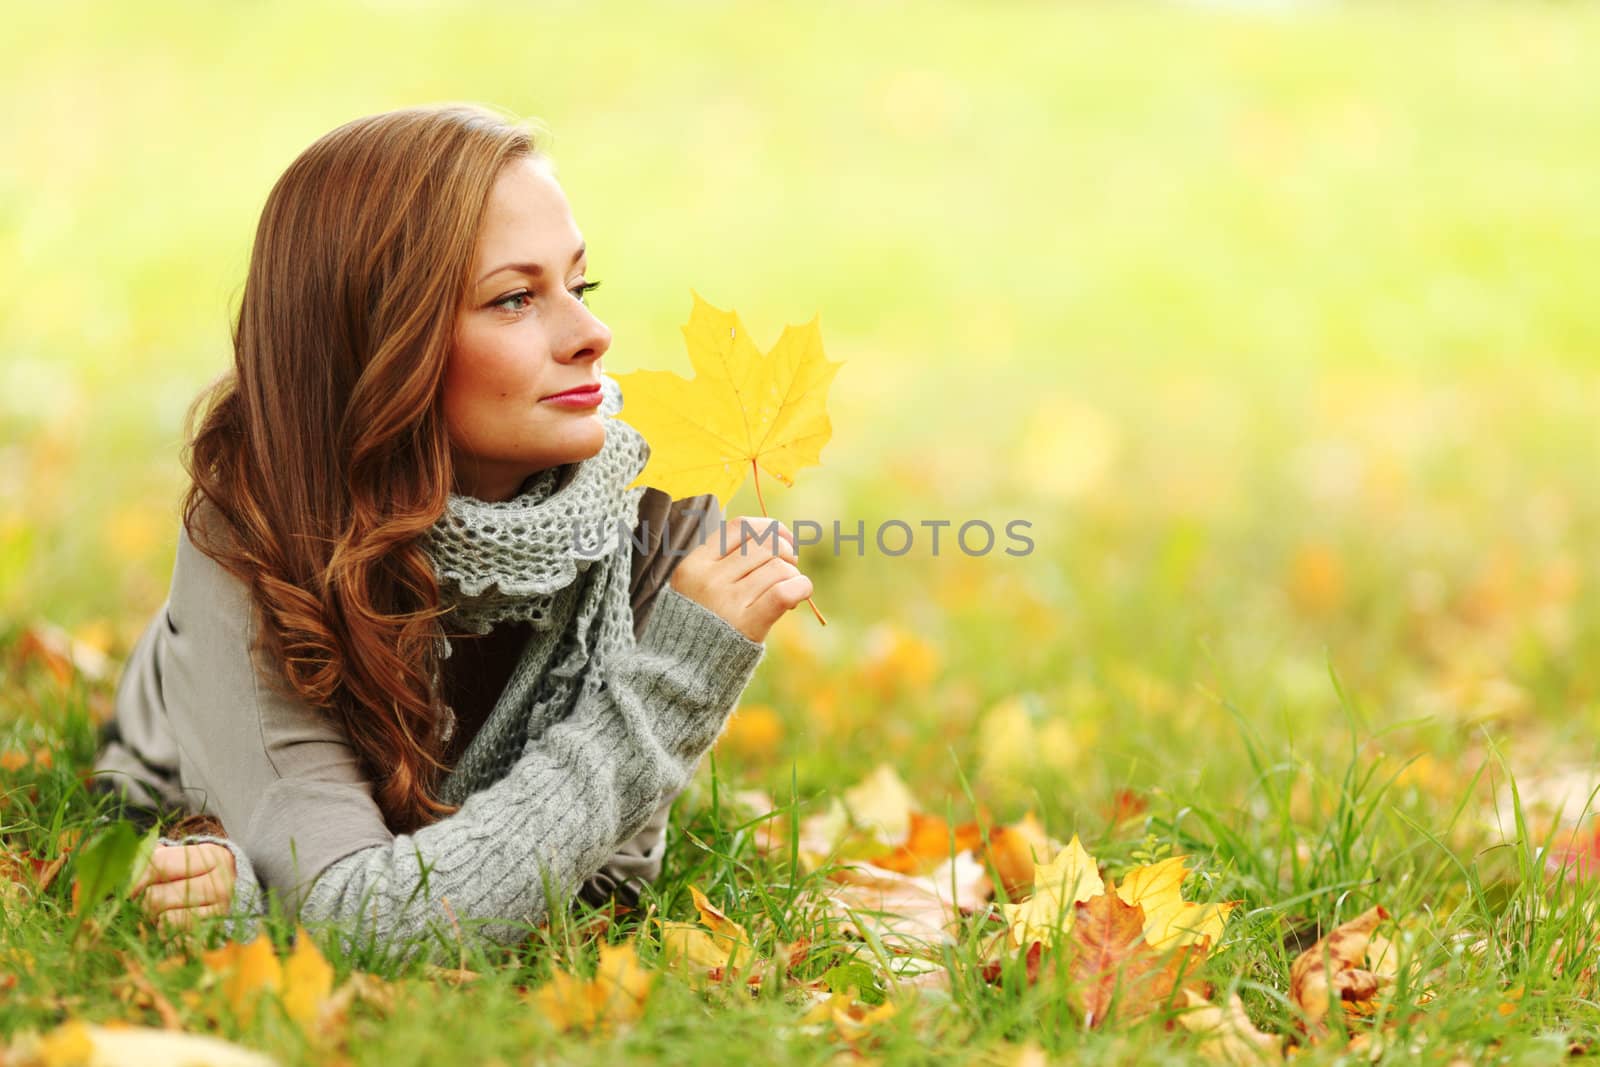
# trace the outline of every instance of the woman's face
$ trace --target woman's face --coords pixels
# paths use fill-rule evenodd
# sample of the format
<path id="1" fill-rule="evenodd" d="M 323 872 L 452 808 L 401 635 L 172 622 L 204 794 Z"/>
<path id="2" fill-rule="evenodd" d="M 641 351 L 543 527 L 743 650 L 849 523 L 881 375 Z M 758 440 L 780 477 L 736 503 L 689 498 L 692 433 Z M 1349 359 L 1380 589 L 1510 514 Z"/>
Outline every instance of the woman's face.
<path id="1" fill-rule="evenodd" d="M 548 399 L 555 394 L 600 383 L 601 359 L 611 343 L 610 331 L 584 304 L 586 258 L 583 241 L 562 190 L 542 160 L 530 156 L 507 163 L 493 187 L 476 248 L 467 300 L 458 314 L 443 386 L 443 405 L 451 440 L 459 491 L 484 500 L 509 500 L 532 472 L 593 457 L 605 443 L 605 428 L 597 404 L 572 405 Z"/>

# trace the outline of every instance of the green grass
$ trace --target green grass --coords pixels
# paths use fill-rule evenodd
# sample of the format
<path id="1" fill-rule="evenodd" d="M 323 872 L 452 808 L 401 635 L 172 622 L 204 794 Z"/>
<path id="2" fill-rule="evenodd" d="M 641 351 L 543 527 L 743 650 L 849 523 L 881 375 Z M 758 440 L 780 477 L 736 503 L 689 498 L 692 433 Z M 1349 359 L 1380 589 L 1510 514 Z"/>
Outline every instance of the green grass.
<path id="1" fill-rule="evenodd" d="M 54 766 L 0 779 L 3 847 L 40 851 L 97 814 L 78 782 L 110 683 L 66 692 L 18 652 L 21 632 L 45 619 L 120 657 L 164 597 L 174 549 L 183 407 L 227 362 L 227 331 L 263 195 L 298 150 L 346 118 L 408 103 L 471 98 L 541 118 L 603 289 L 595 303 L 617 338 L 606 369 L 687 368 L 678 333 L 693 289 L 740 314 L 761 341 L 817 313 L 838 375 L 825 463 L 766 499 L 780 519 L 1032 521 L 1031 556 L 884 555 L 802 555 L 829 627 L 801 612 L 781 622 L 746 703 L 771 706 L 783 733 L 763 741 L 735 730 L 680 807 L 655 913 L 688 919 L 692 884 L 771 946 L 809 935 L 808 978 L 872 953 L 820 916 L 786 863 L 759 856 L 730 792 L 756 786 L 813 810 L 887 760 L 931 811 L 1012 819 L 1032 808 L 1061 839 L 1076 832 L 1113 873 L 1155 850 L 1193 853 L 1204 899 L 1243 901 L 1206 976 L 1270 1029 L 1288 1031 L 1287 969 L 1309 935 L 1381 902 L 1433 997 L 1403 983 L 1386 1037 L 1393 1062 L 1553 1062 L 1600 1030 L 1593 974 L 1594 887 L 1545 876 L 1541 849 L 1590 802 L 1600 721 L 1599 488 L 1600 328 L 1593 300 L 1598 13 L 1591 4 L 1358 4 L 1270 14 L 1147 5 L 632 5 L 604 1 L 534 10 L 483 5 L 72 5 L 11 12 L 0 58 L 0 249 L 0 752 L 50 748 Z M 663 976 L 640 1025 L 614 1039 L 555 1037 L 517 996 L 560 960 L 588 966 L 595 949 L 559 922 L 458 990 L 319 939 L 341 970 L 376 968 L 419 994 L 411 1008 L 351 1022 L 350 1061 L 832 1061 L 842 1044 L 799 1029 L 794 996 L 696 992 Z M 0 945 L 34 964 L 0 963 L 0 1031 L 152 1014 L 127 1005 L 118 951 L 143 961 L 194 1030 L 215 1027 L 181 995 L 199 984 L 199 964 L 154 971 L 174 947 L 124 913 L 103 915 L 72 944 L 68 872 L 38 902 L 5 895 Z M 877 1059 L 1012 1061 L 1027 1042 L 1072 1062 L 1141 1062 L 1193 1053 L 1186 1034 L 1154 1024 L 1087 1033 L 1064 1006 L 1060 982 L 1000 989 L 975 980 L 963 940 L 949 993 L 908 999 L 862 1051 Z M 251 1029 L 215 1028 L 292 1062 L 319 1060 L 270 1012 Z M 1141 818 L 1111 828 L 1105 815 L 1122 788 L 1148 799 Z M 895 633 L 927 642 L 927 663 L 881 651 Z M 636 936 L 653 966 L 654 934 L 625 921 L 606 936 Z M 747 487 L 729 510 L 757 510 Z"/>

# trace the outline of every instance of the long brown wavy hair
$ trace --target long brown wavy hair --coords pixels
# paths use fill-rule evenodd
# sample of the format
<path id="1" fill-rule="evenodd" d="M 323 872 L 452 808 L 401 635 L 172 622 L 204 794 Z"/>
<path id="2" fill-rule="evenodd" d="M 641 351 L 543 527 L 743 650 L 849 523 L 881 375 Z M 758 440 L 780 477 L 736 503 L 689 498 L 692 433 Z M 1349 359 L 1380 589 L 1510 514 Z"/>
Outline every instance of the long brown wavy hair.
<path id="1" fill-rule="evenodd" d="M 271 189 L 260 218 L 233 337 L 234 365 L 191 408 L 185 462 L 192 481 L 183 503 L 184 524 L 194 544 L 248 584 L 259 612 L 261 647 L 297 696 L 333 716 L 361 758 L 390 829 L 407 833 L 454 810 L 434 795 L 443 757 L 436 727 L 442 713 L 436 688 L 439 589 L 421 538 L 444 511 L 455 478 L 440 391 L 458 309 L 466 298 L 477 236 L 492 186 L 508 160 L 538 154 L 530 129 L 479 107 L 454 105 L 398 110 L 355 120 L 321 137 L 297 158 Z M 214 537 L 206 529 L 213 509 L 223 519 Z"/>

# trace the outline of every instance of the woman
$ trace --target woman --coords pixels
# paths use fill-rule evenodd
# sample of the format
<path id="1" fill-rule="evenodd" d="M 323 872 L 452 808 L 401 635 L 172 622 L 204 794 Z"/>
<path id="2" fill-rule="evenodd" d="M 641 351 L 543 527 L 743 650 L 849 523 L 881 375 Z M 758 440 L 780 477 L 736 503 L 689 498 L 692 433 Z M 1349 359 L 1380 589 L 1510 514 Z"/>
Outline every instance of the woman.
<path id="1" fill-rule="evenodd" d="M 600 368 L 611 334 L 586 305 L 586 249 L 558 182 L 525 130 L 477 107 L 407 109 L 353 121 L 312 144 L 276 183 L 262 213 L 235 331 L 235 369 L 215 385 L 187 455 L 191 478 L 170 596 L 133 651 L 117 692 L 115 721 L 97 767 L 128 804 L 214 815 L 228 834 L 163 843 L 136 893 L 163 924 L 261 910 L 266 890 L 308 920 L 336 920 L 394 942 L 480 919 L 485 936 L 508 943 L 579 886 L 594 900 L 658 872 L 667 807 L 715 739 L 761 658 L 769 626 L 812 593 L 786 528 L 673 506 L 657 490 L 628 489 L 649 456 L 644 439 L 620 418 L 621 390 Z"/>

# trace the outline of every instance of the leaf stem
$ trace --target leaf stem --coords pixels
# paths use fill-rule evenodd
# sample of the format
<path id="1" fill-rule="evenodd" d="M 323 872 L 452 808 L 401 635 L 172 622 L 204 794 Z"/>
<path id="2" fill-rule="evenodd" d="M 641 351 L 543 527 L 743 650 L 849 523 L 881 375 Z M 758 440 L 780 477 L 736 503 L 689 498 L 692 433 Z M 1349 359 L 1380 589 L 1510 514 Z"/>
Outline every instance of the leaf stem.
<path id="1" fill-rule="evenodd" d="M 763 517 L 769 517 L 761 490 L 759 475 L 759 467 L 756 460 L 752 457 L 751 462 L 753 476 L 756 492 Z M 827 621 L 815 604 L 812 598 L 808 597 L 806 601 L 819 623 L 826 626 Z"/>

